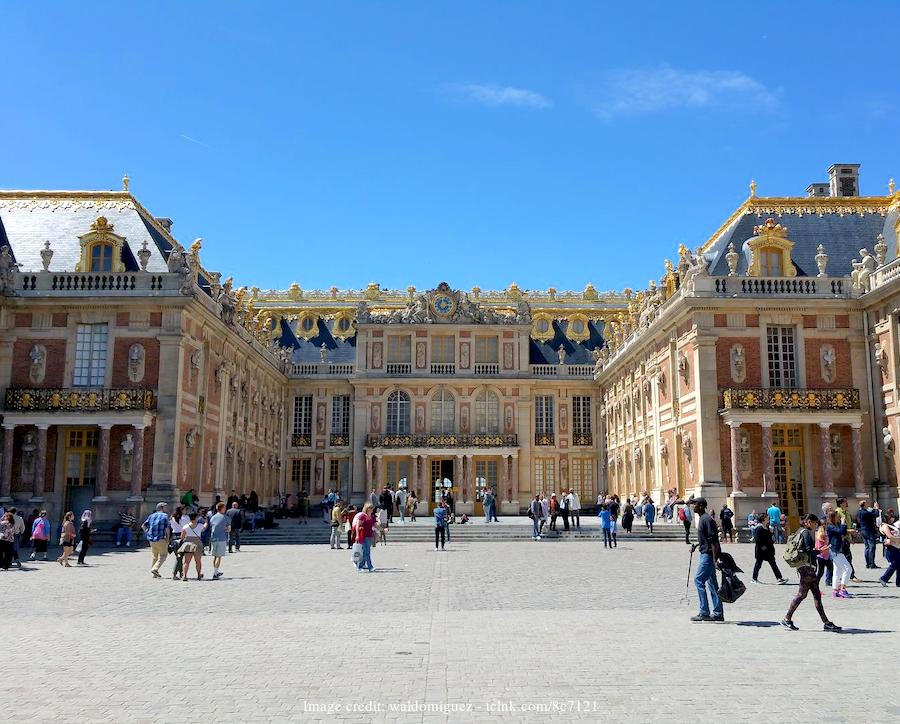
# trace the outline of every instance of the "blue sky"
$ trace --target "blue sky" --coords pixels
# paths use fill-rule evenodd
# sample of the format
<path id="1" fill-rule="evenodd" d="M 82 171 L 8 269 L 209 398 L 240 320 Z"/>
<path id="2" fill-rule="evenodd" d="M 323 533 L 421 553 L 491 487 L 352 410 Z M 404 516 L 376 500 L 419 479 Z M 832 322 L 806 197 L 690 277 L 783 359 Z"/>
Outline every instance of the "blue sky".
<path id="1" fill-rule="evenodd" d="M 4 3 L 0 20 L 4 73 L 0 133 L 5 140 L 0 173 L 1 188 L 118 188 L 123 171 L 132 178 L 132 191 L 153 213 L 174 218 L 173 232 L 184 244 L 202 236 L 204 265 L 261 287 L 358 288 L 373 280 L 392 288 L 430 288 L 443 279 L 460 288 L 501 288 L 515 280 L 522 288 L 619 289 L 646 285 L 681 241 L 693 247 L 704 241 L 745 197 L 752 176 L 761 195 L 800 195 L 834 163 L 860 162 L 862 194 L 884 193 L 889 176 L 900 178 L 896 129 L 900 90 L 896 82 L 896 3 L 757 3 L 407 2 L 221 3 Z"/>

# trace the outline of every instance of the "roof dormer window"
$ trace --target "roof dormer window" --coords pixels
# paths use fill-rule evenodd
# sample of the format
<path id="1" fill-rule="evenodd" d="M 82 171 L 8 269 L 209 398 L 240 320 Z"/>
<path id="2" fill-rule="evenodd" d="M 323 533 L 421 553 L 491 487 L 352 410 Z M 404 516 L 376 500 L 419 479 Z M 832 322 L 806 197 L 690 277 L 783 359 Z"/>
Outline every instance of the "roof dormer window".
<path id="1" fill-rule="evenodd" d="M 112 244 L 103 242 L 94 244 L 90 248 L 90 272 L 111 272 L 114 248 Z"/>

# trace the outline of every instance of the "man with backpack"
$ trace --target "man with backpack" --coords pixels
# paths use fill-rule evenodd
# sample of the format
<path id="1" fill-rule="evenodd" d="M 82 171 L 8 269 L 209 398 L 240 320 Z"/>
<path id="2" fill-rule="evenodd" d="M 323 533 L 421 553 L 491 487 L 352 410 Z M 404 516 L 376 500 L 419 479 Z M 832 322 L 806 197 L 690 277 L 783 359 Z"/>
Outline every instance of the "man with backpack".
<path id="1" fill-rule="evenodd" d="M 688 501 L 688 503 L 679 507 L 677 515 L 679 521 L 683 524 L 685 532 L 685 543 L 690 545 L 690 533 L 692 514 L 689 506 L 692 501 Z"/>
<path id="2" fill-rule="evenodd" d="M 694 580 L 698 593 L 700 613 L 690 619 L 694 622 L 724 622 L 723 605 L 719 597 L 715 566 L 720 554 L 718 527 L 714 519 L 707 511 L 707 501 L 703 497 L 693 499 L 694 511 L 698 519 L 697 528 L 698 544 L 700 555 Z M 712 604 L 712 613 L 707 598 L 707 590 Z"/>
<path id="3" fill-rule="evenodd" d="M 790 630 L 795 631 L 799 629 L 792 621 L 793 614 L 808 594 L 812 592 L 815 607 L 820 616 L 825 631 L 839 632 L 841 628 L 830 621 L 825 613 L 815 567 L 812 564 L 818 554 L 815 548 L 813 531 L 819 523 L 816 514 L 809 513 L 801 520 L 802 528 L 790 537 L 784 555 L 785 562 L 797 570 L 800 580 L 798 592 L 792 601 L 781 625 Z"/>

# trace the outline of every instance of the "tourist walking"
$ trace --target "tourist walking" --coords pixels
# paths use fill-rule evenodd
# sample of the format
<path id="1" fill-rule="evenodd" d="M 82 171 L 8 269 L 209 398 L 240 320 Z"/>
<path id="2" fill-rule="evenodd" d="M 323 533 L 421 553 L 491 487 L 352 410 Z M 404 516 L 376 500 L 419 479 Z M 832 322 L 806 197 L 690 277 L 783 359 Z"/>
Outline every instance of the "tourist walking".
<path id="1" fill-rule="evenodd" d="M 843 551 L 846 543 L 847 527 L 837 512 L 830 512 L 826 532 L 829 542 L 831 558 L 834 567 L 833 574 L 833 596 L 847 598 L 853 597 L 845 588 L 851 573 L 850 564 Z"/>
<path id="2" fill-rule="evenodd" d="M 573 526 L 580 530 L 580 498 L 574 489 L 570 488 L 568 497 L 570 502 L 569 505 L 569 514 L 571 518 Z"/>
<path id="3" fill-rule="evenodd" d="M 74 513 L 70 511 L 65 514 L 61 529 L 59 543 L 63 551 L 61 556 L 56 559 L 61 566 L 70 567 L 69 558 L 74 548 L 75 543 L 76 531 L 74 520 Z"/>
<path id="4" fill-rule="evenodd" d="M 407 511 L 411 522 L 416 522 L 416 512 L 418 501 L 415 491 L 410 491 L 409 496 L 407 500 Z"/>
<path id="5" fill-rule="evenodd" d="M 377 509 L 376 514 L 377 523 L 376 527 L 378 534 L 378 542 L 382 543 L 386 545 L 387 541 L 387 533 L 389 526 L 389 519 L 388 508 L 382 507 Z"/>
<path id="6" fill-rule="evenodd" d="M 394 499 L 396 510 L 400 517 L 401 524 L 405 524 L 406 512 L 406 503 L 408 496 L 407 489 L 400 487 L 395 494 Z"/>
<path id="7" fill-rule="evenodd" d="M 569 522 L 569 510 L 570 500 L 564 489 L 561 494 L 560 505 L 560 513 L 562 517 L 564 526 L 564 531 L 569 531 L 570 527 Z"/>
<path id="8" fill-rule="evenodd" d="M 491 489 L 492 494 L 491 517 L 491 522 L 499 522 L 499 519 L 497 515 L 498 500 L 498 496 L 496 490 Z"/>
<path id="9" fill-rule="evenodd" d="M 635 515 L 635 509 L 631 498 L 627 498 L 626 503 L 623 509 L 622 522 L 622 527 L 628 534 L 632 534 L 632 528 Z"/>
<path id="10" fill-rule="evenodd" d="M 344 509 L 342 503 L 336 503 L 332 511 L 330 545 L 331 549 L 341 549 L 341 525 L 343 521 Z"/>
<path id="11" fill-rule="evenodd" d="M 0 569 L 4 570 L 8 570 L 12 563 L 13 559 L 13 550 L 15 531 L 15 522 L 13 512 L 6 511 L 0 518 Z"/>
<path id="12" fill-rule="evenodd" d="M 156 511 L 148 516 L 142 525 L 143 530 L 150 545 L 152 557 L 151 574 L 156 578 L 160 578 L 159 569 L 168 555 L 168 545 L 171 529 L 167 512 L 167 503 L 161 502 L 156 505 Z"/>
<path id="13" fill-rule="evenodd" d="M 679 508 L 677 516 L 679 520 L 683 525 L 685 533 L 685 543 L 690 545 L 690 533 L 692 513 L 688 504 L 684 504 Z"/>
<path id="14" fill-rule="evenodd" d="M 877 522 L 879 511 L 876 503 L 874 508 L 869 508 L 866 500 L 860 501 L 856 517 L 857 526 L 864 543 L 864 557 L 867 569 L 874 569 L 881 568 L 875 564 L 876 555 L 876 549 L 879 536 L 879 531 Z"/>
<path id="15" fill-rule="evenodd" d="M 849 511 L 849 505 L 846 497 L 838 497 L 836 501 L 837 505 L 835 512 L 838 517 L 838 523 L 846 526 L 846 531 L 841 552 L 843 553 L 850 568 L 850 581 L 855 582 L 860 582 L 855 573 L 852 554 L 852 537 L 853 521 Z M 832 557 L 834 557 L 835 550 L 832 547 Z"/>
<path id="16" fill-rule="evenodd" d="M 816 558 L 817 578 L 817 582 L 821 581 L 823 574 L 825 575 L 825 582 L 826 586 L 832 586 L 833 570 L 833 564 L 830 553 L 830 547 L 826 530 L 827 519 L 821 519 L 818 524 L 815 535 L 815 548 L 818 554 Z"/>
<path id="17" fill-rule="evenodd" d="M 79 533 L 78 556 L 77 565 L 85 565 L 85 557 L 92 542 L 92 534 L 96 529 L 91 528 L 92 520 L 92 511 L 86 510 L 82 513 L 81 522 L 81 527 Z"/>
<path id="18" fill-rule="evenodd" d="M 362 571 L 365 567 L 370 572 L 374 570 L 371 558 L 371 548 L 374 535 L 375 520 L 373 515 L 374 507 L 371 503 L 367 503 L 361 512 L 357 514 L 354 523 L 356 534 L 356 542 L 361 544 L 362 551 L 362 555 L 357 565 L 358 571 Z"/>
<path id="19" fill-rule="evenodd" d="M 730 543 L 734 543 L 734 530 L 733 519 L 734 513 L 726 503 L 720 511 L 719 516 L 722 528 L 723 538 L 727 537 Z"/>
<path id="20" fill-rule="evenodd" d="M 191 562 L 194 561 L 198 581 L 202 579 L 202 557 L 204 552 L 203 533 L 207 526 L 205 517 L 195 512 L 190 512 L 188 516 L 188 523 L 182 529 L 179 550 L 183 557 L 183 565 L 181 577 L 181 581 L 187 581 L 189 575 Z"/>
<path id="21" fill-rule="evenodd" d="M 782 513 L 780 508 L 773 502 L 771 506 L 767 509 L 766 514 L 768 517 L 773 538 L 776 543 L 784 543 L 784 535 L 781 520 Z"/>
<path id="22" fill-rule="evenodd" d="M 20 550 L 22 538 L 26 529 L 25 522 L 21 515 L 16 507 L 11 507 L 8 512 L 13 515 L 14 525 L 13 552 L 13 560 L 17 567 L 21 570 Z"/>
<path id="23" fill-rule="evenodd" d="M 46 510 L 42 510 L 37 518 L 33 521 L 31 529 L 32 552 L 30 556 L 30 561 L 35 561 L 40 554 L 42 561 L 47 561 L 47 553 L 51 529 L 51 525 Z"/>
<path id="24" fill-rule="evenodd" d="M 493 494 L 490 488 L 487 488 L 484 493 L 483 498 L 484 520 L 485 523 L 491 523 L 491 507 L 493 500 Z"/>
<path id="25" fill-rule="evenodd" d="M 343 514 L 344 522 L 343 527 L 347 537 L 347 548 L 351 550 L 355 540 L 356 532 L 354 526 L 354 522 L 358 512 L 354 505 L 350 505 Z"/>
<path id="26" fill-rule="evenodd" d="M 116 547 L 120 547 L 124 544 L 125 547 L 130 547 L 132 539 L 132 531 L 137 521 L 132 508 L 128 508 L 122 507 L 119 512 L 119 526 L 116 532 Z"/>
<path id="27" fill-rule="evenodd" d="M 180 549 L 181 539 L 181 535 L 183 528 L 189 521 L 189 517 L 183 514 L 183 507 L 177 506 L 169 521 L 171 536 L 167 546 L 168 553 L 172 554 L 175 559 L 172 578 L 176 580 L 181 576 L 183 569 L 183 554 Z"/>
<path id="28" fill-rule="evenodd" d="M 796 610 L 809 593 L 812 593 L 815 607 L 820 616 L 825 631 L 841 631 L 841 627 L 837 626 L 827 618 L 824 609 L 816 571 L 811 564 L 817 556 L 813 532 L 818 523 L 818 518 L 813 514 L 808 514 L 801 522 L 803 528 L 800 532 L 800 547 L 806 556 L 806 563 L 797 569 L 799 580 L 799 589 L 791 603 L 787 612 L 781 623 L 787 629 L 797 631 L 798 627 L 793 623 L 792 617 Z"/>
<path id="29" fill-rule="evenodd" d="M 610 512 L 606 503 L 601 503 L 598 514 L 603 540 L 604 548 L 613 548 L 613 542 L 611 532 L 611 517 Z"/>
<path id="30" fill-rule="evenodd" d="M 533 526 L 533 531 L 532 540 L 541 540 L 540 527 L 539 525 L 541 513 L 540 495 L 535 495 L 529 506 L 529 516 L 532 520 Z"/>
<path id="31" fill-rule="evenodd" d="M 698 519 L 697 528 L 698 545 L 700 553 L 697 569 L 694 580 L 698 595 L 700 612 L 690 620 L 696 622 L 704 622 L 709 621 L 724 622 L 723 606 L 719 597 L 715 565 L 720 553 L 718 527 L 714 519 L 707 511 L 707 501 L 702 497 L 693 499 L 694 512 Z M 710 601 L 706 600 L 708 591 Z"/>
<path id="32" fill-rule="evenodd" d="M 217 502 L 215 509 L 215 514 L 209 519 L 211 553 L 213 557 L 213 580 L 217 580 L 224 575 L 221 569 L 221 564 L 223 556 L 228 552 L 228 548 L 230 525 L 230 519 L 225 513 L 225 502 Z"/>
<path id="33" fill-rule="evenodd" d="M 235 551 L 240 552 L 241 542 L 241 534 L 244 522 L 243 514 L 236 500 L 226 512 L 229 519 L 228 553 Z"/>
<path id="34" fill-rule="evenodd" d="M 656 514 L 656 509 L 652 499 L 648 498 L 643 505 L 643 514 L 646 527 L 647 527 L 652 535 L 653 532 L 653 526 L 655 522 Z"/>
<path id="35" fill-rule="evenodd" d="M 309 513 L 310 503 L 309 494 L 305 487 L 301 489 L 298 500 L 299 512 L 298 524 L 309 524 Z M 237 548 L 239 551 L 239 544 Z"/>
<path id="36" fill-rule="evenodd" d="M 896 574 L 895 586 L 900 587 L 900 527 L 886 522 L 880 526 L 880 531 L 884 538 L 884 553 L 889 565 L 884 574 L 880 577 L 879 581 L 883 587 L 887 587 L 893 574 Z"/>
<path id="37" fill-rule="evenodd" d="M 543 534 L 543 529 L 548 520 L 549 514 L 549 501 L 542 492 L 540 496 L 541 513 L 539 529 L 539 534 Z"/>
<path id="38" fill-rule="evenodd" d="M 755 563 L 752 575 L 752 581 L 759 584 L 758 575 L 763 563 L 767 562 L 771 567 L 776 579 L 779 584 L 784 584 L 788 581 L 783 578 L 775 559 L 775 550 L 773 538 L 768 517 L 766 515 L 760 525 L 755 528 L 752 535 L 754 544 Z"/>
<path id="39" fill-rule="evenodd" d="M 437 550 L 440 542 L 440 549 L 443 550 L 445 546 L 445 533 L 447 526 L 447 518 L 449 511 L 445 501 L 441 501 L 435 508 L 434 513 L 435 535 L 435 550 Z"/>

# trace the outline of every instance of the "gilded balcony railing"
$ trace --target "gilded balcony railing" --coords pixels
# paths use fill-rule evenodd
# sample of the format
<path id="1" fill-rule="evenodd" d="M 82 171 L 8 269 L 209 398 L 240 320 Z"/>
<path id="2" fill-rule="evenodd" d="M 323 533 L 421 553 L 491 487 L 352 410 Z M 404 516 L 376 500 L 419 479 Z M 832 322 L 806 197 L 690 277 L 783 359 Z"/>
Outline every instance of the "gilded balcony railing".
<path id="1" fill-rule="evenodd" d="M 478 448 L 493 447 L 518 447 L 517 435 L 483 434 L 378 434 L 366 436 L 366 447 L 373 448 L 453 448 L 474 447 Z"/>
<path id="2" fill-rule="evenodd" d="M 592 433 L 585 433 L 581 434 L 574 434 L 572 444 L 576 446 L 589 446 L 593 444 L 592 437 Z"/>
<path id="3" fill-rule="evenodd" d="M 350 440 L 349 435 L 343 434 L 330 434 L 330 446 L 333 447 L 347 446 L 350 445 Z"/>
<path id="4" fill-rule="evenodd" d="M 47 388 L 22 388 L 12 387 L 7 389 L 5 399 L 5 411 L 112 411 L 153 410 L 156 406 L 155 395 L 151 389 L 141 388 L 115 389 Z"/>
<path id="5" fill-rule="evenodd" d="M 306 447 L 311 446 L 311 434 L 293 434 L 291 438 L 292 446 L 297 447 Z"/>
<path id="6" fill-rule="evenodd" d="M 812 410 L 856 410 L 860 408 L 860 399 L 859 390 L 854 388 L 832 389 L 809 389 L 753 388 L 741 389 L 727 388 L 722 390 L 723 410 L 736 410 L 740 409 L 753 410 L 757 409 Z"/>
<path id="7" fill-rule="evenodd" d="M 535 445 L 544 446 L 552 446 L 554 443 L 554 434 L 551 432 L 535 432 Z"/>

